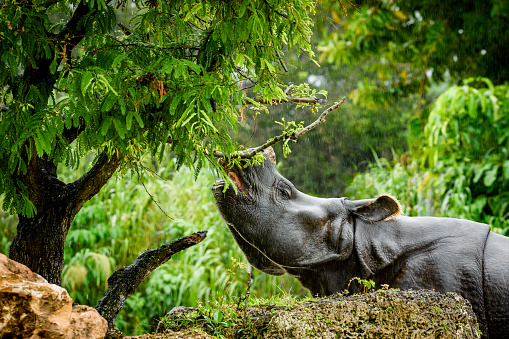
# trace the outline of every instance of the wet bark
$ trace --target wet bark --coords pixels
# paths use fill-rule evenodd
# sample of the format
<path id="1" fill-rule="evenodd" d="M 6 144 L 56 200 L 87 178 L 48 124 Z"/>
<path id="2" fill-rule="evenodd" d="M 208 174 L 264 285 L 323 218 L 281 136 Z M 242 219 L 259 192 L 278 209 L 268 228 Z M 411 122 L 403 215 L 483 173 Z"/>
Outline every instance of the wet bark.
<path id="1" fill-rule="evenodd" d="M 132 264 L 120 268 L 115 271 L 108 280 L 108 288 L 95 308 L 108 322 L 108 331 L 110 337 L 117 337 L 120 333 L 113 323 L 122 309 L 128 297 L 133 294 L 138 286 L 157 268 L 170 259 L 172 255 L 199 243 L 206 237 L 207 231 L 200 231 L 189 236 L 183 237 L 168 244 L 166 244 L 155 250 L 148 249 L 138 256 Z"/>

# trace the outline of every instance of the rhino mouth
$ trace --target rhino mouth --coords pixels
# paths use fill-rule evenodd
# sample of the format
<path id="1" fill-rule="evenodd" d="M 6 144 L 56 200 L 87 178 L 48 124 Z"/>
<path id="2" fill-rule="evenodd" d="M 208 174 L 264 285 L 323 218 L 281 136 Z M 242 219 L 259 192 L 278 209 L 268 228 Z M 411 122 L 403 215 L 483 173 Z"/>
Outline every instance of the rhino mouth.
<path id="1" fill-rule="evenodd" d="M 222 160 L 221 163 L 225 171 L 230 182 L 234 184 L 237 189 L 237 191 L 242 193 L 247 197 L 251 198 L 250 194 L 248 193 L 245 179 L 243 177 L 243 173 L 235 168 L 229 167 Z M 212 189 L 213 192 L 216 197 L 224 195 L 227 192 L 224 192 L 225 180 L 218 180 L 213 184 Z"/>

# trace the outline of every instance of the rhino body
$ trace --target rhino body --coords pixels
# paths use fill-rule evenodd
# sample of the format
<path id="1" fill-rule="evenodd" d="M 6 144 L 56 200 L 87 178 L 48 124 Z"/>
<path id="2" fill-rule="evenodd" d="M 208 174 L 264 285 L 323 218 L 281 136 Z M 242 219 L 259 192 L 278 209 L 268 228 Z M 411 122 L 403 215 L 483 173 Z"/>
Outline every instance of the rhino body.
<path id="1" fill-rule="evenodd" d="M 227 168 L 228 174 L 236 188 L 231 185 L 224 191 L 224 182 L 217 182 L 212 188 L 218 208 L 236 241 L 252 265 L 263 272 L 273 275 L 289 274 L 295 277 L 314 295 L 325 296 L 346 290 L 352 278 L 371 279 L 379 286 L 386 284 L 393 288 L 410 289 L 432 289 L 439 292 L 455 292 L 469 300 L 477 317 L 484 338 L 509 338 L 509 238 L 491 232 L 488 225 L 461 219 L 425 217 L 400 217 L 400 207 L 398 201 L 387 194 L 374 199 L 352 201 L 346 198 L 323 199 L 309 196 L 295 189 L 292 183 L 283 177 L 276 171 L 273 153 L 269 150 L 265 152 L 266 160 L 264 164 L 243 168 Z M 362 286 L 350 284 L 350 292 L 360 292 Z"/>

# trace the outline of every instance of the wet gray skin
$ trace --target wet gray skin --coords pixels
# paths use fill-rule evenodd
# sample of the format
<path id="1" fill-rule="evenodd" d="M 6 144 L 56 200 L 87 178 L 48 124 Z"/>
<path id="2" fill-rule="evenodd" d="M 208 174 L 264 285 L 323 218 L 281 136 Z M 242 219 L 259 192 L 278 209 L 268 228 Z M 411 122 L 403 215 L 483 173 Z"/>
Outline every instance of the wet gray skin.
<path id="1" fill-rule="evenodd" d="M 433 289 L 440 292 L 455 292 L 470 300 L 485 338 L 508 338 L 509 326 L 509 238 L 491 232 L 488 225 L 452 218 L 408 217 L 400 216 L 400 205 L 395 199 L 387 195 L 372 199 L 353 201 L 346 198 L 335 198 L 327 199 L 312 197 L 297 190 L 292 183 L 280 175 L 276 169 L 273 151 L 268 149 L 264 154 L 266 158 L 264 165 L 226 169 L 232 184 L 224 191 L 224 181 L 216 182 L 212 188 L 218 209 L 238 244 L 252 265 L 263 272 L 273 275 L 289 274 L 297 278 L 314 295 L 328 295 L 346 290 L 351 278 L 371 279 L 379 286 L 386 284 L 393 288 L 410 289 Z M 359 292 L 363 287 L 350 283 L 350 292 Z"/>

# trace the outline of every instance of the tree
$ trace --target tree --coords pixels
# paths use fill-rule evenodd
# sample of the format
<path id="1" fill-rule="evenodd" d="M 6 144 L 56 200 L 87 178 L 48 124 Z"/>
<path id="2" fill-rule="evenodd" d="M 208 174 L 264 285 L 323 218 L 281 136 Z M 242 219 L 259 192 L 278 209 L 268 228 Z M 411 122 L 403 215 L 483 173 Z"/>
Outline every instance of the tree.
<path id="1" fill-rule="evenodd" d="M 352 94 L 351 99 L 361 104 L 376 102 L 387 102 L 387 96 L 383 96 L 381 92 L 390 93 L 392 97 L 417 93 L 424 96 L 432 80 L 436 83 L 450 79 L 457 82 L 466 77 L 479 76 L 490 78 L 497 85 L 509 80 L 509 61 L 507 57 L 509 45 L 509 2 L 501 0 L 479 1 L 474 0 L 452 1 L 412 1 L 400 2 L 388 0 L 362 1 L 362 7 L 346 7 L 335 1 L 329 8 L 337 23 L 334 31 L 324 24 L 325 38 L 319 48 L 322 52 L 318 60 L 341 65 L 362 62 L 368 63 L 372 72 L 377 74 L 378 80 L 359 84 L 359 89 Z M 348 15 L 347 19 L 341 19 L 342 14 Z"/>
<path id="2" fill-rule="evenodd" d="M 313 56 L 309 42 L 311 21 L 308 14 L 314 12 L 314 2 L 309 0 L 277 1 L 167 1 L 149 0 L 144 3 L 121 0 L 115 3 L 102 0 L 77 1 L 69 0 L 41 0 L 25 1 L 9 0 L 0 5 L 0 79 L 1 87 L 0 148 L 0 194 L 4 194 L 3 209 L 19 215 L 18 231 L 9 252 L 11 258 L 26 265 L 53 283 L 60 284 L 65 240 L 71 222 L 78 211 L 119 169 L 131 167 L 142 177 L 141 159 L 148 154 L 161 160 L 168 143 L 178 160 L 178 166 L 186 165 L 197 174 L 207 161 L 219 171 L 225 171 L 212 159 L 217 152 L 233 161 L 240 161 L 231 155 L 240 148 L 230 138 L 230 129 L 235 132 L 247 101 L 262 110 L 264 103 L 288 100 L 277 74 L 285 69 L 282 57 L 284 48 L 294 49 Z M 64 183 L 57 176 L 57 166 L 77 167 L 82 157 L 92 152 L 96 154 L 95 162 L 87 173 L 74 182 Z M 262 99 L 260 103 L 247 97 L 241 84 L 247 84 Z M 127 12 L 131 10 L 136 14 L 127 22 Z"/>

